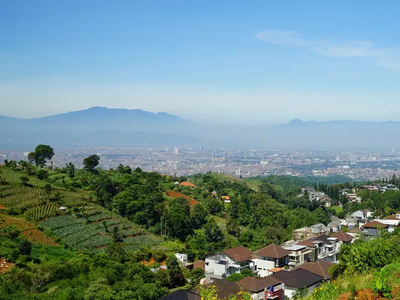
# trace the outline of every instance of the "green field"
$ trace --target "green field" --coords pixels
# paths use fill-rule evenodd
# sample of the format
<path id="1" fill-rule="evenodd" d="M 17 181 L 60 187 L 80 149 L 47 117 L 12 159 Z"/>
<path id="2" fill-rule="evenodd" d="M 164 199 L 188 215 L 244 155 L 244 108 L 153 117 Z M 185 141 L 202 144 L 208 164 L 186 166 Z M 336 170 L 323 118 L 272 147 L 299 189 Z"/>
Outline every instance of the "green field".
<path id="1" fill-rule="evenodd" d="M 335 212 L 336 216 L 341 212 L 343 212 L 343 209 L 339 206 L 331 206 L 330 209 L 333 209 Z"/>

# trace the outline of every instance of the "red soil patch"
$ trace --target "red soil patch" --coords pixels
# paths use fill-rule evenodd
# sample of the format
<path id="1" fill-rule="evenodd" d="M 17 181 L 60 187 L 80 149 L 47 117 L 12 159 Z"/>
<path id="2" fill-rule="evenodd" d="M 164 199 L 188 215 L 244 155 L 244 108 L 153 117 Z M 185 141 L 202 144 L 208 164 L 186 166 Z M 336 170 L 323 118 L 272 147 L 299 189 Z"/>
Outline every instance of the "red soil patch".
<path id="1" fill-rule="evenodd" d="M 9 208 L 5 206 L 0 204 L 0 210 L 6 210 Z"/>
<path id="2" fill-rule="evenodd" d="M 351 298 L 351 294 L 352 293 L 348 292 L 346 293 L 345 293 L 339 296 L 340 297 L 336 300 L 350 300 Z"/>
<path id="3" fill-rule="evenodd" d="M 190 205 L 193 206 L 199 203 L 201 203 L 200 202 L 188 196 L 178 192 L 172 191 L 168 191 L 167 190 L 166 195 L 173 198 L 184 198 L 189 201 Z"/>
<path id="4" fill-rule="evenodd" d="M 157 263 L 155 259 L 152 256 L 149 261 L 141 261 L 141 264 L 146 265 L 144 266 L 150 267 Z M 163 266 L 165 265 L 165 261 L 164 261 L 159 264 Z"/>
<path id="5" fill-rule="evenodd" d="M 108 246 L 108 244 L 103 245 L 99 246 L 94 247 L 94 248 L 99 249 L 104 248 Z"/>
<path id="6" fill-rule="evenodd" d="M 57 244 L 52 238 L 48 237 L 41 231 L 35 228 L 33 229 L 27 230 L 21 233 L 26 237 L 26 239 L 29 241 L 43 244 L 51 246 L 56 246 Z"/>
<path id="7" fill-rule="evenodd" d="M 9 216 L 1 215 L 0 222 L 0 228 L 11 225 L 15 225 L 17 229 L 21 231 L 28 241 L 33 242 L 41 243 L 46 245 L 53 246 L 57 245 L 53 239 L 45 235 L 42 231 L 38 230 L 34 224 L 27 221 L 21 218 L 13 217 Z"/>
<path id="8" fill-rule="evenodd" d="M 11 268 L 15 265 L 11 263 L 6 263 L 6 260 L 4 258 L 0 258 L 0 273 L 4 273 L 11 269 Z"/>
<path id="9" fill-rule="evenodd" d="M 364 289 L 357 291 L 357 300 L 384 300 L 387 299 L 376 295 L 375 294 L 372 290 L 368 289 Z"/>

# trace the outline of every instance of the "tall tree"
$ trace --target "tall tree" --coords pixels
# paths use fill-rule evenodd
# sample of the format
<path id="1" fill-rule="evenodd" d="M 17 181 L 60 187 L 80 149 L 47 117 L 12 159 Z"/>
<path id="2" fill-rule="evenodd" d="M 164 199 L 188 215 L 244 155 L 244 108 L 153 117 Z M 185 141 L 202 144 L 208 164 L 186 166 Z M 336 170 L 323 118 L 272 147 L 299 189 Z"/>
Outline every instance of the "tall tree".
<path id="1" fill-rule="evenodd" d="M 171 231 L 172 235 L 180 239 L 181 240 L 185 240 L 188 235 L 189 235 L 191 231 L 190 220 L 190 206 L 188 202 L 185 198 L 178 198 L 170 201 L 169 205 L 168 216 L 168 225 Z"/>
<path id="2" fill-rule="evenodd" d="M 176 255 L 172 255 L 170 256 L 169 256 L 166 262 L 167 269 L 167 273 L 169 277 L 171 286 L 172 288 L 174 287 L 183 286 L 186 282 L 184 275 L 183 275 L 181 267 L 178 260 L 175 256 Z"/>
<path id="3" fill-rule="evenodd" d="M 29 161 L 36 164 L 36 166 L 42 167 L 46 164 L 46 160 L 51 160 L 54 155 L 54 149 L 48 145 L 42 145 L 42 144 L 37 146 L 34 152 L 29 153 L 28 157 Z"/>
<path id="4" fill-rule="evenodd" d="M 96 167 L 99 165 L 100 157 L 97 155 L 90 155 L 90 156 L 86 158 L 83 161 L 85 171 L 86 170 L 92 172 L 94 172 Z"/>

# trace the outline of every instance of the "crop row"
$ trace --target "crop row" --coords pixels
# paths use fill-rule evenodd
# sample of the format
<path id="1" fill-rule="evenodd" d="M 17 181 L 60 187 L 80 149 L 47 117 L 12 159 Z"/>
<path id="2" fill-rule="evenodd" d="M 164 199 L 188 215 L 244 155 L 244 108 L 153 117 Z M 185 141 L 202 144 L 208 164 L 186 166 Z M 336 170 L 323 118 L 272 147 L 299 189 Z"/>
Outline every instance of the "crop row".
<path id="1" fill-rule="evenodd" d="M 69 226 L 68 226 L 53 230 L 53 232 L 62 238 L 74 233 L 79 232 L 80 232 L 86 229 L 86 227 L 84 224 L 80 223 L 76 223 Z"/>
<path id="2" fill-rule="evenodd" d="M 47 228 L 52 230 L 56 229 L 61 228 L 75 224 L 77 224 L 81 223 L 81 222 L 72 216 L 68 215 L 64 216 L 61 216 L 48 219 L 42 222 L 41 221 L 41 225 Z"/>
<path id="3" fill-rule="evenodd" d="M 89 248 L 93 248 L 98 246 L 102 246 L 110 243 L 111 241 L 111 239 L 106 237 L 102 235 L 96 235 L 94 236 L 93 236 L 80 243 L 76 244 L 75 247 L 80 249 Z"/>
<path id="4" fill-rule="evenodd" d="M 41 205 L 31 209 L 26 212 L 26 214 L 30 217 L 35 220 L 38 220 L 55 216 L 61 212 L 56 206 L 49 204 L 44 204 L 46 205 Z"/>
<path id="5" fill-rule="evenodd" d="M 85 230 L 80 231 L 70 235 L 64 238 L 64 241 L 68 244 L 74 247 L 77 247 L 78 244 L 82 244 L 82 243 L 90 238 L 95 236 L 99 233 L 95 231 L 87 227 L 86 226 Z M 79 249 L 81 249 L 85 248 L 84 246 Z"/>

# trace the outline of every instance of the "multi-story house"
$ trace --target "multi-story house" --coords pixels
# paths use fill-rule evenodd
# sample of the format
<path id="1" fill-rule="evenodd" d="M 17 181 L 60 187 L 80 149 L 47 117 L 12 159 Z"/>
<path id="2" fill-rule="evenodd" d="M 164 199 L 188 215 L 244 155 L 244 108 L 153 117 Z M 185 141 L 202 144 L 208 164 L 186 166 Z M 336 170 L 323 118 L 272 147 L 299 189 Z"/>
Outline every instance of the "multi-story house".
<path id="1" fill-rule="evenodd" d="M 307 246 L 311 251 L 308 256 L 308 261 L 315 262 L 321 259 L 330 262 L 337 262 L 337 256 L 339 252 L 340 248 L 340 244 L 337 238 L 326 235 L 322 235 L 315 238 L 304 241 L 297 244 L 303 246 Z"/>
<path id="2" fill-rule="evenodd" d="M 295 244 L 291 244 L 293 245 L 284 245 L 283 248 L 288 251 L 289 251 L 289 260 L 288 265 L 291 267 L 295 267 L 300 265 L 310 260 L 310 255 L 313 251 L 309 247 L 301 245 Z"/>
<path id="3" fill-rule="evenodd" d="M 270 244 L 268 246 L 254 252 L 253 253 L 253 261 L 255 262 L 255 266 L 257 269 L 259 277 L 265 277 L 270 275 L 274 272 L 270 271 L 277 268 L 282 268 L 288 265 L 290 252 L 279 246 L 275 244 Z"/>
<path id="4" fill-rule="evenodd" d="M 362 227 L 362 234 L 365 238 L 378 237 L 380 234 L 379 229 L 381 228 L 388 231 L 389 225 L 385 224 L 376 221 L 372 221 L 367 223 Z"/>
<path id="5" fill-rule="evenodd" d="M 252 259 L 252 252 L 246 248 L 242 246 L 237 247 L 225 250 L 213 256 L 206 258 L 205 263 L 205 270 L 206 280 L 209 281 L 212 279 L 222 279 L 227 277 L 235 273 L 240 273 L 244 269 L 249 269 L 256 273 L 258 272 L 255 268 L 255 263 Z"/>

